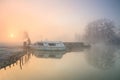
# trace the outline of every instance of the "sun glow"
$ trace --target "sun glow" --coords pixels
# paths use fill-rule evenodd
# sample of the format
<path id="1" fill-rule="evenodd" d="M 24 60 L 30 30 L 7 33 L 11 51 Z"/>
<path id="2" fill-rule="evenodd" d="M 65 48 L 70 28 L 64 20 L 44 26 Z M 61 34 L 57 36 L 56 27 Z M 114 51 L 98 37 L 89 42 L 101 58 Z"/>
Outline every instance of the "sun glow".
<path id="1" fill-rule="evenodd" d="M 10 35 L 10 38 L 14 38 L 15 36 L 12 32 Z"/>

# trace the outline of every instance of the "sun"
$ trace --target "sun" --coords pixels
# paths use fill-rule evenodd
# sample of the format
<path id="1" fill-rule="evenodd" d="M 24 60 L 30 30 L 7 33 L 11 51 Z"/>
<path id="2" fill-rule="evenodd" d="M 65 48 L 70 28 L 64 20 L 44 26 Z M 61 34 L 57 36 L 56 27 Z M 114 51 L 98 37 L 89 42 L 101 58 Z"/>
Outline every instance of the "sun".
<path id="1" fill-rule="evenodd" d="M 14 38 L 15 36 L 12 32 L 10 35 L 10 38 Z"/>

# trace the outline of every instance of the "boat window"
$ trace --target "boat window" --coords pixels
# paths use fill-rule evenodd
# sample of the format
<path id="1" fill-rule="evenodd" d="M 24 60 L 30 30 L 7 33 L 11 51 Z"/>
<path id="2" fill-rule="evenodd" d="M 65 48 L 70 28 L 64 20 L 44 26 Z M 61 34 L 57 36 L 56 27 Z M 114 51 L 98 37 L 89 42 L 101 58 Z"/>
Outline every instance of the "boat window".
<path id="1" fill-rule="evenodd" d="M 54 43 L 48 43 L 49 46 L 56 46 L 56 44 Z"/>
<path id="2" fill-rule="evenodd" d="M 39 43 L 37 44 L 43 46 L 43 43 Z"/>
<path id="3" fill-rule="evenodd" d="M 57 56 L 53 55 L 49 55 L 50 58 L 55 58 Z"/>
<path id="4" fill-rule="evenodd" d="M 39 55 L 39 57 L 44 57 L 44 55 Z"/>

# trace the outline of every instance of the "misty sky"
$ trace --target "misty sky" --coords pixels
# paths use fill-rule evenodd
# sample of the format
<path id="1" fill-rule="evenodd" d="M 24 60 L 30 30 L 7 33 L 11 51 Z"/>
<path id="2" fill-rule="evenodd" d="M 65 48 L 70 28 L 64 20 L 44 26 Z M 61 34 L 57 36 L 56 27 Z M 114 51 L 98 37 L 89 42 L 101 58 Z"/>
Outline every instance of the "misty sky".
<path id="1" fill-rule="evenodd" d="M 13 38 L 19 35 L 19 33 L 26 31 L 28 32 L 32 41 L 47 40 L 55 40 L 70 41 L 74 41 L 74 35 L 80 33 L 78 34 L 82 34 L 84 33 L 84 29 L 85 27 L 88 23 L 97 19 L 106 18 L 113 20 L 115 22 L 116 26 L 120 25 L 119 23 L 120 19 L 120 0 L 0 0 L 0 38 L 1 36 L 0 42 L 11 40 L 10 38 L 13 37 Z"/>

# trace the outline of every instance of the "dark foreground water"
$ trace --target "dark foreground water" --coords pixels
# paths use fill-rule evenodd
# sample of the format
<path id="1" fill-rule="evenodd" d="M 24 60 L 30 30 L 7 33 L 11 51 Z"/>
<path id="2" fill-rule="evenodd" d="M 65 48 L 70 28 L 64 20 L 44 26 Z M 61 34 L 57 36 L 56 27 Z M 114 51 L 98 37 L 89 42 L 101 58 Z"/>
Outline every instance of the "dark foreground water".
<path id="1" fill-rule="evenodd" d="M 115 46 L 113 46 L 101 44 L 102 45 L 95 45 L 90 48 L 91 49 L 77 50 L 72 50 L 69 52 L 48 52 L 44 52 L 44 51 L 39 53 L 35 52 L 31 55 L 29 56 L 29 60 L 25 60 L 25 57 L 23 57 L 23 62 L 22 69 L 19 64 L 20 61 L 18 61 L 18 63 L 13 66 L 5 68 L 7 69 L 1 69 L 0 72 L 0 80 L 120 80 L 120 55 L 119 48 Z M 42 55 L 43 54 L 45 55 Z"/>

